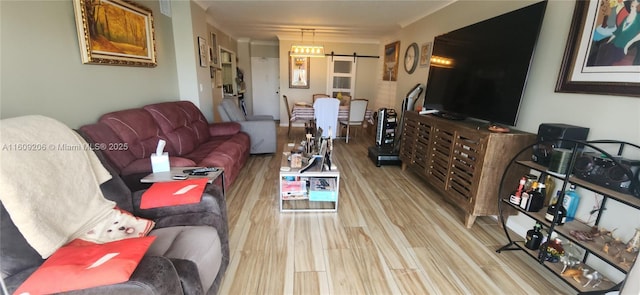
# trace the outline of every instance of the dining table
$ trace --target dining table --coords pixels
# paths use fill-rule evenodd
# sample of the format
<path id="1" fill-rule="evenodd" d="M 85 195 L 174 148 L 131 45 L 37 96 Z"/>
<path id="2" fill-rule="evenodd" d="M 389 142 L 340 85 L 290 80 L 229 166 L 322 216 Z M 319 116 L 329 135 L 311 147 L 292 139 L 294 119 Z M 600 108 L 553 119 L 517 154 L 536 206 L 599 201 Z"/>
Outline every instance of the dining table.
<path id="1" fill-rule="evenodd" d="M 314 109 L 312 105 L 308 104 L 300 104 L 298 103 L 293 106 L 292 111 L 291 122 L 299 120 L 306 120 L 310 121 L 314 120 Z M 344 121 L 348 120 L 349 116 L 349 105 L 341 105 L 339 108 L 338 121 Z M 373 125 L 374 122 L 373 117 L 373 110 L 367 109 L 365 113 L 365 118 L 364 122 L 368 122 L 369 124 Z"/>

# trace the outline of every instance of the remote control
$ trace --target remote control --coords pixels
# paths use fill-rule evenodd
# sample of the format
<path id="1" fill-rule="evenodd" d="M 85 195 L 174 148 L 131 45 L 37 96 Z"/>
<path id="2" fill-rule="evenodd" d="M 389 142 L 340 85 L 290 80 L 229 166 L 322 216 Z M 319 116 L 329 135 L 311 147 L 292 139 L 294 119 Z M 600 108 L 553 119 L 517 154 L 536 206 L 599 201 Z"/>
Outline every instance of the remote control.
<path id="1" fill-rule="evenodd" d="M 204 176 L 208 175 L 208 172 L 192 172 L 190 173 L 189 174 L 189 175 L 196 176 Z"/>
<path id="2" fill-rule="evenodd" d="M 212 167 L 202 167 L 204 168 L 199 168 L 183 170 L 183 173 L 194 173 L 211 172 L 217 172 L 218 170 L 218 168 Z"/>

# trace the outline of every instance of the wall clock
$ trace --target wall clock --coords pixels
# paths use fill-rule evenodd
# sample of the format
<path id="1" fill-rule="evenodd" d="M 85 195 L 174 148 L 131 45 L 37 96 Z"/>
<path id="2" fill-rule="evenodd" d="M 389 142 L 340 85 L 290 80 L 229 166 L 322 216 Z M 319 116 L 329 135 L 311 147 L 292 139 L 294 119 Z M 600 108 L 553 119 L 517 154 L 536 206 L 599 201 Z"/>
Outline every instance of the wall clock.
<path id="1" fill-rule="evenodd" d="M 407 73 L 412 74 L 415 70 L 418 64 L 418 56 L 419 52 L 418 45 L 414 42 L 408 47 L 405 53 L 404 62 L 404 67 Z"/>

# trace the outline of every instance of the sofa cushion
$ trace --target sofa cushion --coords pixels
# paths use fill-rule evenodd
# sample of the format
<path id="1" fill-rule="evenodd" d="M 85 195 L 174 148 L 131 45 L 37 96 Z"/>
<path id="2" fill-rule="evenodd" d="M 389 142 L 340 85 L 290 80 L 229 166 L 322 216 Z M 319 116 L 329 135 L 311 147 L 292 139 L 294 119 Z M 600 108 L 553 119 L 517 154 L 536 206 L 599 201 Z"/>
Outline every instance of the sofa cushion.
<path id="1" fill-rule="evenodd" d="M 127 143 L 127 147 L 131 154 L 137 159 L 150 158 L 151 154 L 155 152 L 159 140 L 162 139 L 168 142 L 168 140 L 154 120 L 150 113 L 143 109 L 128 109 L 105 114 L 100 117 L 99 122 L 106 124 L 117 134 L 123 143 Z M 177 154 L 171 145 L 167 145 L 165 151 L 172 155 Z"/>
<path id="2" fill-rule="evenodd" d="M 226 137 L 213 137 L 207 142 L 201 145 L 193 152 L 184 156 L 196 161 L 196 166 L 211 167 L 220 167 L 224 168 L 225 187 L 229 187 L 233 183 L 249 156 L 250 141 L 249 136 L 245 133 L 241 132 L 234 136 Z"/>
<path id="3" fill-rule="evenodd" d="M 177 102 L 167 102 L 148 105 L 144 107 L 153 117 L 162 131 L 167 137 L 178 155 L 183 155 L 191 152 L 200 144 L 207 141 L 210 137 L 208 123 L 198 108 L 192 103 L 188 101 L 179 101 Z"/>
<path id="4" fill-rule="evenodd" d="M 189 101 L 179 101 L 174 104 L 178 105 L 187 117 L 188 124 L 190 125 L 196 134 L 196 138 L 199 144 L 205 142 L 209 139 L 210 135 L 208 131 L 209 127 L 209 124 L 199 108 Z"/>
<path id="5" fill-rule="evenodd" d="M 52 255 L 16 290 L 15 294 L 48 294 L 88 288 L 118 283 L 127 281 L 156 237 L 144 237 L 142 238 L 128 239 L 102 244 L 97 244 L 80 240 L 75 240 L 59 249 Z"/>
<path id="6" fill-rule="evenodd" d="M 109 162 L 113 167 L 119 173 L 131 163 L 137 159 L 130 151 L 127 143 L 127 148 L 124 147 L 122 139 L 113 131 L 109 125 L 98 122 L 99 123 L 85 125 L 78 129 L 78 133 L 86 139 L 90 147 L 102 151 L 104 155 L 109 161 Z M 123 148 L 114 148 L 112 147 L 123 147 Z"/>
<path id="7" fill-rule="evenodd" d="M 215 279 L 222 263 L 222 248 L 219 236 L 217 231 L 214 227 L 202 226 L 177 226 L 158 229 L 151 231 L 150 236 L 157 236 L 156 240 L 148 251 L 148 255 L 154 255 L 193 261 L 197 265 L 203 290 L 209 290 Z"/>

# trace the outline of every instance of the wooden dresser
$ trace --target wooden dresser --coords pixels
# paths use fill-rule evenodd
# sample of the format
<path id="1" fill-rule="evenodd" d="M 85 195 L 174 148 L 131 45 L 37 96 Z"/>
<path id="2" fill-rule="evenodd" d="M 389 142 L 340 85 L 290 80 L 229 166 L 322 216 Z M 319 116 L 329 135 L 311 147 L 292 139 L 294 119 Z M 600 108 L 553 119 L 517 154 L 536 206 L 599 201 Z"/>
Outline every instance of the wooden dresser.
<path id="1" fill-rule="evenodd" d="M 420 115 L 414 111 L 407 111 L 404 118 L 400 154 L 403 170 L 408 168 L 422 176 L 424 180 L 441 192 L 445 199 L 463 210 L 465 214 L 465 224 L 468 229 L 473 225 L 477 216 L 498 215 L 498 193 L 501 178 L 511 159 L 522 149 L 536 142 L 536 134 L 512 130 L 508 133 L 495 133 L 487 131 L 487 124 L 470 120 L 457 121 L 444 119 L 433 115 Z M 510 187 L 518 183 L 518 179 L 528 172 L 525 168 L 511 171 L 504 181 L 505 191 L 516 189 Z M 531 153 L 524 153 L 520 155 L 524 159 L 530 159 Z"/>

